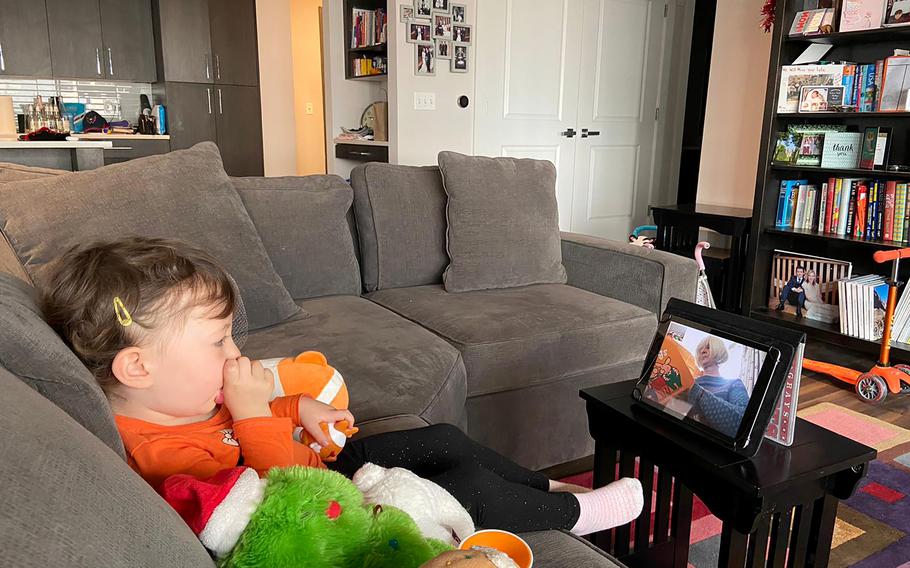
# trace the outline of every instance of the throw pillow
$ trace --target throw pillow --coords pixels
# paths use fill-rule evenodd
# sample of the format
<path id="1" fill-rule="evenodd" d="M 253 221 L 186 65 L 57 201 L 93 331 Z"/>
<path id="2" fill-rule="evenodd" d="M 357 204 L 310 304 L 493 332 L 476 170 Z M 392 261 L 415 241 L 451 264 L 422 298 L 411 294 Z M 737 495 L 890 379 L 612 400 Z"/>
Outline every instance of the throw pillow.
<path id="1" fill-rule="evenodd" d="M 178 239 L 205 250 L 219 260 L 237 282 L 252 330 L 275 324 L 299 312 L 271 263 L 263 244 L 230 179 L 225 172 L 216 146 L 210 142 L 203 142 L 189 149 L 138 159 L 93 170 L 39 178 L 0 185 L 0 227 L 32 281 L 39 289 L 48 279 L 52 262 L 72 246 L 134 235 Z"/>
<path id="2" fill-rule="evenodd" d="M 514 287 L 543 283 L 566 283 L 566 273 L 562 263 L 555 185 L 556 169 L 551 162 L 530 159 L 473 157 L 451 152 L 441 152 L 438 158 L 447 197 L 447 247 L 450 263 L 444 274 L 445 289 L 451 292 Z"/>

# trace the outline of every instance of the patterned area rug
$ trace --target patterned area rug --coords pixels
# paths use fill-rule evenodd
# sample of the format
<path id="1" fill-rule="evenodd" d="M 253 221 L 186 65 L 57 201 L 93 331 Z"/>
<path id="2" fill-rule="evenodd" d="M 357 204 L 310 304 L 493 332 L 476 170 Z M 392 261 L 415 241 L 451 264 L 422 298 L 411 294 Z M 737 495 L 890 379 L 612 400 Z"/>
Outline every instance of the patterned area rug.
<path id="1" fill-rule="evenodd" d="M 833 568 L 849 567 L 866 568 L 910 568 L 910 430 L 905 429 L 828 402 L 823 402 L 799 411 L 799 416 L 816 424 L 874 448 L 878 451 L 878 458 L 870 466 L 868 474 L 861 482 L 854 496 L 839 505 L 829 566 Z M 696 496 L 693 511 L 689 567 L 700 568 L 717 566 L 720 541 L 721 524 Z M 590 487 L 592 483 L 592 473 L 588 472 L 562 480 Z"/>

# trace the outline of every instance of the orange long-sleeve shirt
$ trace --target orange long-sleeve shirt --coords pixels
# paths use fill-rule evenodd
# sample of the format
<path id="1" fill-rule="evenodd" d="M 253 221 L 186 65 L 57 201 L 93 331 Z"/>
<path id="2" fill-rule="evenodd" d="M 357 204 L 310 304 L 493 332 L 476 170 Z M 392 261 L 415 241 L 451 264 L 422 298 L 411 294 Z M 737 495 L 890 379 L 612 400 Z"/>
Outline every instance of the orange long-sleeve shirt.
<path id="1" fill-rule="evenodd" d="M 234 467 L 241 463 L 256 470 L 262 476 L 271 467 L 298 465 L 325 468 L 317 452 L 293 439 L 293 428 L 300 425 L 298 407 L 299 395 L 275 398 L 270 404 L 273 417 L 259 417 L 234 421 L 226 407 L 222 406 L 214 416 L 202 422 L 173 426 L 166 426 L 120 415 L 114 417 L 124 443 L 129 465 L 156 489 L 170 474 L 185 473 L 200 478 L 207 478 L 224 469 Z"/>

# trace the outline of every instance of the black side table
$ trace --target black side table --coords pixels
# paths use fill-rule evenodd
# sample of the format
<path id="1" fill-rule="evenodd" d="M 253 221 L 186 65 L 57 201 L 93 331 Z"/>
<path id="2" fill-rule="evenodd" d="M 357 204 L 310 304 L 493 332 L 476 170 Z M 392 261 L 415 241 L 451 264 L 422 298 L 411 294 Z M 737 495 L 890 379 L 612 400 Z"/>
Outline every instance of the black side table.
<path id="1" fill-rule="evenodd" d="M 691 258 L 698 240 L 699 228 L 706 228 L 731 237 L 731 247 L 729 253 L 729 263 L 726 268 L 727 272 L 724 279 L 723 300 L 719 307 L 727 311 L 742 313 L 743 278 L 745 270 L 752 216 L 752 211 L 748 209 L 697 204 L 684 204 L 680 205 L 656 206 L 650 207 L 650 212 L 658 228 L 655 243 L 655 248 Z"/>
<path id="2" fill-rule="evenodd" d="M 638 457 L 638 477 L 644 489 L 644 513 L 633 523 L 594 535 L 593 543 L 631 567 L 687 567 L 693 493 L 723 522 L 719 567 L 825 567 L 828 562 L 838 502 L 851 496 L 877 451 L 799 418 L 793 445 L 789 448 L 764 440 L 757 455 L 747 459 L 705 442 L 638 406 L 631 398 L 634 380 L 582 390 L 580 395 L 586 400 L 590 431 L 595 441 L 594 487 L 600 487 L 616 479 L 617 463 L 620 476 L 633 477 Z M 655 466 L 657 470 L 656 507 L 653 531 L 650 516 Z"/>

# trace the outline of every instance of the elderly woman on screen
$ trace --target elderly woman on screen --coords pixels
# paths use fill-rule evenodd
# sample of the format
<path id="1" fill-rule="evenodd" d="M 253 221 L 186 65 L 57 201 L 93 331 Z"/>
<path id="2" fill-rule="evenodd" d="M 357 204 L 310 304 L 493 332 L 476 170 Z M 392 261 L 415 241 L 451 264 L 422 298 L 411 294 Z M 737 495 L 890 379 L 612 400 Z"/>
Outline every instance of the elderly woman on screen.
<path id="1" fill-rule="evenodd" d="M 687 416 L 730 437 L 735 436 L 749 401 L 749 394 L 740 378 L 725 378 L 720 375 L 719 366 L 727 360 L 729 356 L 723 341 L 719 337 L 708 336 L 699 343 L 696 350 L 696 359 L 704 374 L 696 379 L 688 394 L 688 402 L 693 406 Z"/>

